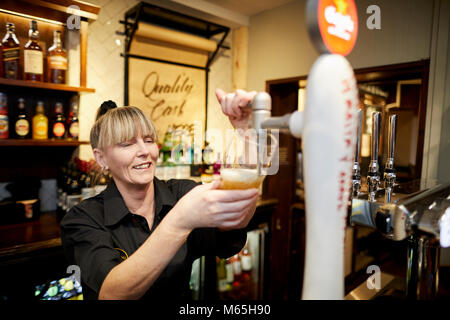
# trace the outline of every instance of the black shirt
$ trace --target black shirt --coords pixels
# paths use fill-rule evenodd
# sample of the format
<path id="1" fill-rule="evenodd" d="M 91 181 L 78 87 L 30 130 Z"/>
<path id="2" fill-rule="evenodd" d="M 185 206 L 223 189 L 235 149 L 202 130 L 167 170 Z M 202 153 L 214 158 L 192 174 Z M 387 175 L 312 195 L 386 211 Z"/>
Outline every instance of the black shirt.
<path id="1" fill-rule="evenodd" d="M 192 180 L 174 180 L 164 181 L 154 178 L 155 206 L 155 213 L 153 226 L 150 230 L 146 219 L 142 216 L 131 213 L 126 206 L 124 201 L 114 182 L 108 185 L 106 189 L 96 196 L 85 200 L 71 209 L 65 216 L 61 222 L 62 244 L 69 263 L 79 265 L 81 272 L 81 281 L 84 299 L 97 299 L 103 282 L 110 270 L 136 251 L 150 235 L 180 198 L 198 184 Z M 165 269 L 143 297 L 154 299 L 190 299 L 189 283 L 192 265 L 194 260 L 204 255 L 215 255 L 223 258 L 232 256 L 240 251 L 246 242 L 246 233 L 243 229 L 221 232 L 214 228 L 202 228 L 193 230 Z"/>

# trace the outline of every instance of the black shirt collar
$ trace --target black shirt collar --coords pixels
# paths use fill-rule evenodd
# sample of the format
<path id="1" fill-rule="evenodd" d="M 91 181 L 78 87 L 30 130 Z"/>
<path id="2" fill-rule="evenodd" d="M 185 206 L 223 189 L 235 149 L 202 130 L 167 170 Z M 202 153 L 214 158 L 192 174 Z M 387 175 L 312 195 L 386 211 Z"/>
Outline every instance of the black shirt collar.
<path id="1" fill-rule="evenodd" d="M 121 220 L 130 212 L 125 203 L 122 196 L 113 180 L 112 180 L 105 190 L 103 195 L 104 199 L 105 221 L 105 226 L 111 226 L 117 224 Z M 153 180 L 155 196 L 155 217 L 159 216 L 164 206 L 174 207 L 177 201 L 175 196 L 167 186 L 165 182 L 160 180 L 155 177 Z"/>

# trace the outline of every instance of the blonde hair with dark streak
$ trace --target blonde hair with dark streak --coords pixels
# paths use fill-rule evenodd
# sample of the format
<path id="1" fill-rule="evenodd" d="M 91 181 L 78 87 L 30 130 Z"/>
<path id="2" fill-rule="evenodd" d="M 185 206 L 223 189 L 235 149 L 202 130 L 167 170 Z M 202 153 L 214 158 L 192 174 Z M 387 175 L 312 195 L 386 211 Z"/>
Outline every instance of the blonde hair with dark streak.
<path id="1" fill-rule="evenodd" d="M 127 141 L 139 136 L 152 138 L 156 143 L 157 139 L 157 136 L 155 128 L 151 120 L 145 115 L 143 111 L 136 107 L 130 106 L 126 106 L 122 107 L 109 109 L 105 113 L 97 112 L 97 118 L 90 132 L 90 140 L 92 149 L 99 148 L 97 149 L 104 150 L 109 146 L 115 145 L 122 142 Z"/>

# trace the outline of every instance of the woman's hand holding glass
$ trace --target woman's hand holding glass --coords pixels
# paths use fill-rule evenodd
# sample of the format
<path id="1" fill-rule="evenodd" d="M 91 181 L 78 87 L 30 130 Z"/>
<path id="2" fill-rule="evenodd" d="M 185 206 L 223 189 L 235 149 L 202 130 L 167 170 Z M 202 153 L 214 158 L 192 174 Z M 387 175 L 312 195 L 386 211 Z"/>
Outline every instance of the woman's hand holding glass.
<path id="1" fill-rule="evenodd" d="M 220 181 L 217 180 L 211 183 L 197 186 L 180 199 L 174 208 L 174 213 L 177 219 L 174 219 L 175 227 L 184 231 L 188 230 L 190 231 L 196 228 L 217 228 L 222 231 L 245 228 L 253 216 L 258 198 L 258 189 L 236 190 L 220 190 Z"/>
<path id="2" fill-rule="evenodd" d="M 258 188 L 251 188 L 244 190 L 220 190 L 223 181 L 217 180 L 211 183 L 198 186 L 193 189 L 182 198 L 178 202 L 174 208 L 175 215 L 174 224 L 179 230 L 190 231 L 196 228 L 203 228 L 208 227 L 217 228 L 224 231 L 243 228 L 247 226 L 254 213 L 259 194 Z M 248 128 L 248 123 L 251 116 L 251 109 L 247 109 L 243 108 L 253 99 L 256 93 L 255 91 L 249 92 L 242 90 L 237 90 L 233 93 L 227 93 L 220 89 L 216 89 L 216 96 L 221 106 L 223 113 L 229 117 L 231 123 L 235 129 L 241 129 L 245 132 Z"/>

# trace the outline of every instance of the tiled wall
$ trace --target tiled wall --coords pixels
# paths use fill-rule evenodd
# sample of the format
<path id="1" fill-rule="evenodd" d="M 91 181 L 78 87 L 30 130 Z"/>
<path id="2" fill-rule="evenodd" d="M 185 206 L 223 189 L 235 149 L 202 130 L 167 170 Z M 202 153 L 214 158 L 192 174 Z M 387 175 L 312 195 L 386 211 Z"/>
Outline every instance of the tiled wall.
<path id="1" fill-rule="evenodd" d="M 89 140 L 89 133 L 93 123 L 97 109 L 104 100 L 113 100 L 119 105 L 123 105 L 124 68 L 123 59 L 120 55 L 123 51 L 123 44 L 124 36 L 116 35 L 116 31 L 123 31 L 123 26 L 118 22 L 124 18 L 124 13 L 139 2 L 135 0 L 89 0 L 90 3 L 100 6 L 101 9 L 97 20 L 90 23 L 88 28 L 87 79 L 87 86 L 95 89 L 96 93 L 82 94 L 80 101 L 80 139 L 85 141 Z M 82 146 L 80 149 L 80 158 L 87 159 L 93 158 L 90 146 Z"/>
<path id="2" fill-rule="evenodd" d="M 120 107 L 124 101 L 124 60 L 120 55 L 123 51 L 124 37 L 116 34 L 118 30 L 122 31 L 123 27 L 118 20 L 123 20 L 125 12 L 137 4 L 137 0 L 89 0 L 89 2 L 101 7 L 98 19 L 89 24 L 88 33 L 87 76 L 87 86 L 95 88 L 96 92 L 92 94 L 82 94 L 80 101 L 80 118 L 81 140 L 89 140 L 89 132 L 94 120 L 96 110 L 104 100 L 114 100 Z M 215 88 L 219 87 L 229 91 L 232 87 L 231 82 L 232 62 L 230 50 L 220 52 L 211 68 L 210 75 L 208 98 L 208 123 L 213 127 L 221 129 L 229 128 L 229 122 L 221 113 L 220 107 L 215 98 Z M 91 146 L 81 146 L 80 151 L 80 157 L 84 159 L 92 158 Z M 226 43 L 231 46 L 231 32 Z"/>

